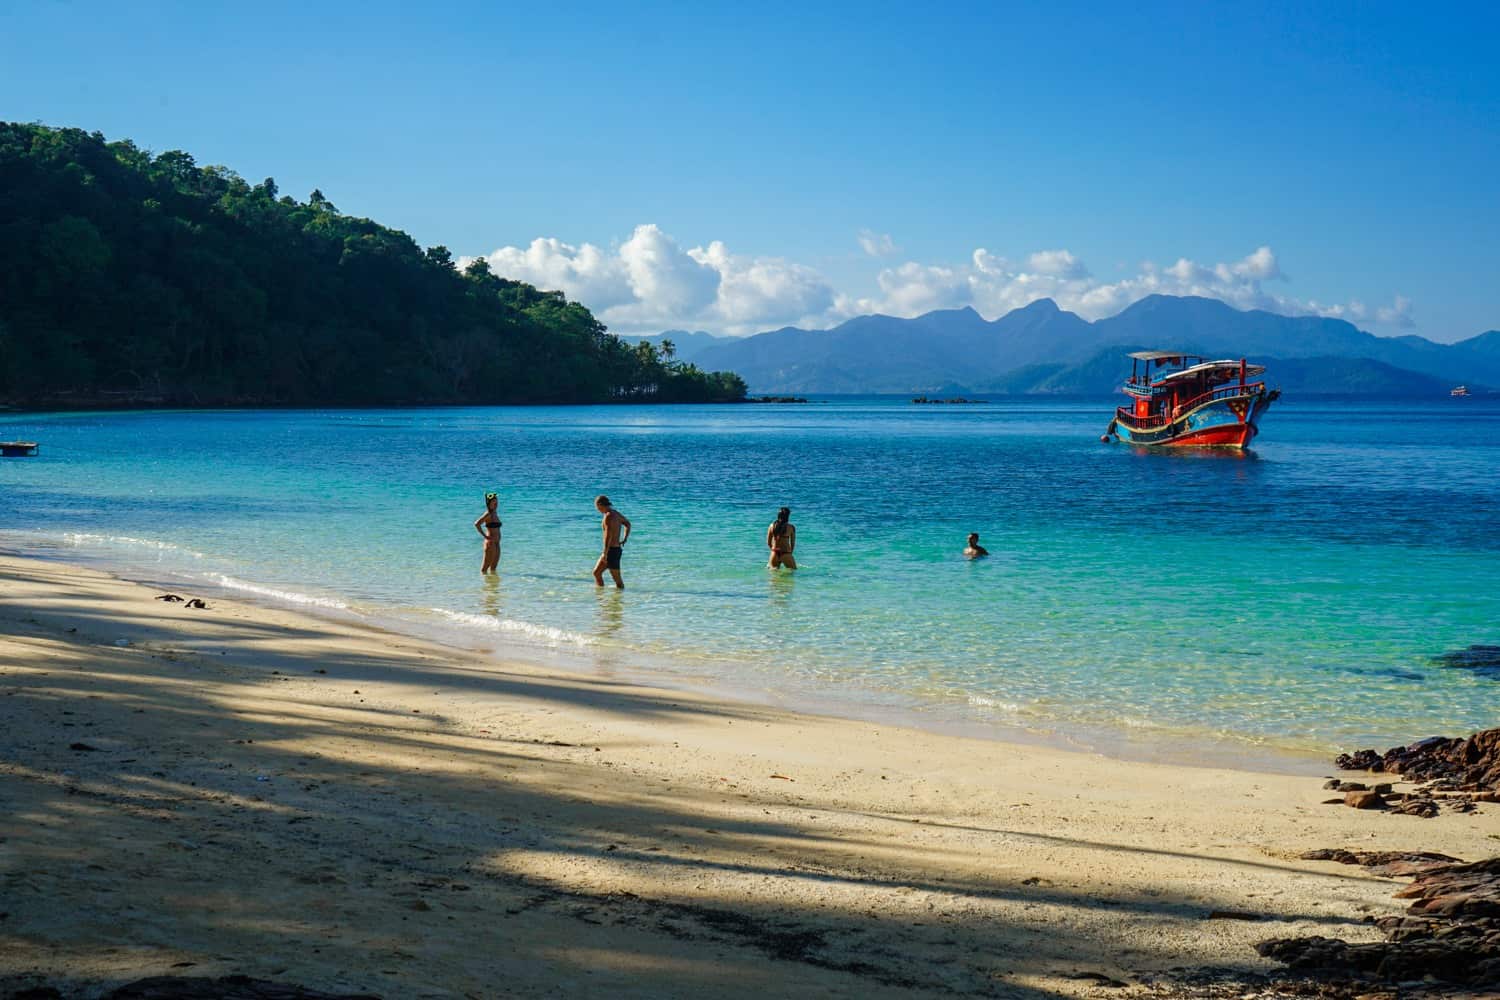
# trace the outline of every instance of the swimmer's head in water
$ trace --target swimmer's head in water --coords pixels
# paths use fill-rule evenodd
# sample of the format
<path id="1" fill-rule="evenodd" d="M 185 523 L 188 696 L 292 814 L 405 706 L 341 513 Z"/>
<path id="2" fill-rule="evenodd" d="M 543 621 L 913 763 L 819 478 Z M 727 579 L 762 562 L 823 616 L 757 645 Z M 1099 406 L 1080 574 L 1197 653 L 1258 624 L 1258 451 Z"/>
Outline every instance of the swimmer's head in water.
<path id="1" fill-rule="evenodd" d="M 970 533 L 967 538 L 968 545 L 977 545 L 979 538 L 979 533 Z"/>

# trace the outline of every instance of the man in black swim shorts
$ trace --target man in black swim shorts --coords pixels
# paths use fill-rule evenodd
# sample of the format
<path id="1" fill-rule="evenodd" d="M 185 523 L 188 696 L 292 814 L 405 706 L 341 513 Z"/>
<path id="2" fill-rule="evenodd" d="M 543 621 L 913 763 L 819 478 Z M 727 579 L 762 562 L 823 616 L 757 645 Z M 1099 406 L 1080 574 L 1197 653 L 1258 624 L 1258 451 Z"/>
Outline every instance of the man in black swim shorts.
<path id="1" fill-rule="evenodd" d="M 631 521 L 615 509 L 606 495 L 599 495 L 595 501 L 596 510 L 602 514 L 603 551 L 592 572 L 597 586 L 604 586 L 603 574 L 606 569 L 610 572 L 617 588 L 622 590 L 624 586 L 620 570 L 622 550 L 631 533 Z"/>

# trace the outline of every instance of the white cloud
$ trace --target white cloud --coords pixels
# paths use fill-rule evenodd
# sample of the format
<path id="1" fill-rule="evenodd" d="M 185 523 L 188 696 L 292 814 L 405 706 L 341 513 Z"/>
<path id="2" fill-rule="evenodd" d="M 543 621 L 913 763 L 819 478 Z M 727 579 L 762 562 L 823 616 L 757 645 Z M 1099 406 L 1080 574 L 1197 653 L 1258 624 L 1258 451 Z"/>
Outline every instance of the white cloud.
<path id="1" fill-rule="evenodd" d="M 1259 309 L 1286 315 L 1318 315 L 1406 328 L 1414 326 L 1410 300 L 1397 295 L 1392 305 L 1371 310 L 1358 301 L 1329 305 L 1278 294 L 1266 287 L 1268 283 L 1288 281 L 1272 248 L 1263 246 L 1239 260 L 1205 265 L 1184 257 L 1167 266 L 1143 261 L 1136 274 L 1110 283 L 1094 278 L 1082 260 L 1065 249 L 1037 251 L 1019 266 L 982 248 L 975 250 L 967 267 L 948 267 L 908 263 L 883 270 L 877 278 L 880 297 L 841 300 L 845 308 L 911 317 L 932 308 L 971 305 L 990 319 L 1045 297 L 1055 300 L 1060 307 L 1092 320 L 1114 315 L 1140 299 L 1155 294 L 1215 298 L 1242 310 Z"/>
<path id="2" fill-rule="evenodd" d="M 1089 272 L 1080 260 L 1067 250 L 1047 250 L 1031 254 L 1027 260 L 1028 269 L 1037 274 L 1063 279 L 1081 279 L 1089 277 Z"/>
<path id="3" fill-rule="evenodd" d="M 689 253 L 682 252 L 675 242 L 654 225 L 642 225 L 618 248 L 618 256 L 626 271 L 635 298 L 650 311 L 675 316 L 697 316 L 715 300 L 718 277 L 712 268 Z"/>
<path id="4" fill-rule="evenodd" d="M 525 249 L 505 246 L 487 257 L 493 273 L 528 282 L 545 289 L 564 290 L 570 298 L 589 303 L 591 308 L 601 310 L 630 301 L 633 295 L 627 274 L 620 261 L 594 245 L 586 243 L 576 247 L 553 238 L 537 238 Z M 471 258 L 461 258 L 460 266 L 466 265 Z"/>
<path id="5" fill-rule="evenodd" d="M 978 248 L 973 252 L 971 259 L 975 270 L 987 274 L 999 274 L 1008 271 L 1011 265 L 1007 259 L 991 254 L 986 248 Z"/>
<path id="6" fill-rule="evenodd" d="M 878 312 L 900 316 L 914 316 L 937 309 L 953 308 L 969 304 L 972 297 L 968 288 L 968 279 L 963 269 L 924 265 L 910 261 L 897 267 L 883 270 L 877 279 L 882 295 L 873 309 L 861 309 L 862 312 Z"/>
<path id="7" fill-rule="evenodd" d="M 1281 277 L 1278 261 L 1269 246 L 1262 246 L 1233 266 L 1232 271 L 1235 275 L 1258 280 L 1269 280 Z"/>
<path id="8" fill-rule="evenodd" d="M 858 235 L 858 242 L 864 252 L 871 257 L 889 257 L 899 253 L 900 248 L 896 245 L 890 234 L 878 233 L 868 229 L 862 229 Z"/>
<path id="9" fill-rule="evenodd" d="M 833 305 L 833 289 L 815 269 L 778 258 L 747 258 L 731 255 L 722 241 L 713 241 L 707 248 L 687 251 L 691 257 L 718 274 L 717 292 L 712 311 L 726 326 L 738 332 L 749 327 L 762 328 L 767 324 L 797 321 L 826 314 Z"/>
<path id="10" fill-rule="evenodd" d="M 1381 323 L 1394 325 L 1404 329 L 1414 328 L 1416 324 L 1411 314 L 1412 302 L 1406 296 L 1396 295 L 1391 306 L 1381 307 L 1376 310 L 1376 320 Z"/>
<path id="11" fill-rule="evenodd" d="M 744 257 L 732 254 L 720 240 L 686 250 L 653 223 L 637 226 L 629 238 L 610 251 L 588 243 L 575 246 L 556 239 L 535 239 L 525 250 L 507 245 L 486 256 L 495 274 L 558 290 L 590 307 L 611 329 L 624 333 L 650 332 L 673 326 L 703 327 L 729 333 L 745 333 L 790 323 L 822 324 L 834 309 L 835 292 L 820 273 L 803 265 L 773 257 Z"/>
<path id="12" fill-rule="evenodd" d="M 825 328 L 853 316 L 875 312 L 912 317 L 936 309 L 971 306 L 989 319 L 1046 297 L 1090 320 L 1113 315 L 1140 299 L 1155 294 L 1212 297 L 1240 309 L 1260 309 L 1287 315 L 1315 315 L 1408 330 L 1414 326 L 1411 300 L 1396 295 L 1390 305 L 1370 306 L 1359 300 L 1333 304 L 1283 295 L 1280 289 L 1289 282 L 1273 249 L 1263 245 L 1239 260 L 1204 264 L 1183 257 L 1166 266 L 1144 261 L 1119 281 L 1102 281 L 1071 251 L 1059 248 L 1031 252 L 1020 264 L 979 247 L 965 263 L 949 264 L 909 261 L 882 267 L 875 277 L 875 294 L 866 296 L 838 290 L 815 268 L 777 257 L 750 257 L 733 254 L 721 240 L 685 249 L 655 224 L 638 225 L 627 239 L 607 250 L 590 243 L 573 245 L 554 238 L 536 238 L 526 248 L 503 246 L 487 256 L 493 273 L 561 291 L 592 309 L 613 331 L 629 334 L 682 326 L 732 334 L 749 333 L 788 324 Z M 860 244 L 872 256 L 898 251 L 888 235 L 861 231 Z"/>

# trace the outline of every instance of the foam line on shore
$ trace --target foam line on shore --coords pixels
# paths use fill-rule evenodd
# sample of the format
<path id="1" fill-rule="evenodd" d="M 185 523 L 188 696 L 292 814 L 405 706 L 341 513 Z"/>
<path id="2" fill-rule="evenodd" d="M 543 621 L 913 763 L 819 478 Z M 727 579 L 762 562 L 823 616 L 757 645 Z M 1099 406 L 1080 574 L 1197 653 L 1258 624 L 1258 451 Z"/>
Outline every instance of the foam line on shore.
<path id="1" fill-rule="evenodd" d="M 228 590 L 240 591 L 295 605 L 347 611 L 352 607 L 346 602 L 339 599 L 272 587 L 241 580 L 224 574 L 216 574 L 212 578 L 216 584 Z"/>
<path id="2" fill-rule="evenodd" d="M 880 689 L 839 684 L 837 679 L 754 674 L 760 682 L 746 682 L 753 672 L 724 671 L 721 657 L 614 647 L 592 636 L 524 620 L 455 611 L 437 606 L 401 608 L 382 603 L 357 603 L 342 596 L 261 583 L 226 573 L 182 565 L 155 567 L 143 559 L 117 561 L 80 545 L 55 546 L 60 534 L 20 533 L 18 557 L 44 559 L 89 566 L 123 580 L 172 589 L 206 583 L 225 597 L 246 599 L 345 622 L 352 622 L 501 659 L 588 675 L 602 668 L 597 656 L 608 655 L 607 671 L 661 689 L 711 691 L 733 699 L 768 705 L 793 705 L 822 716 L 893 723 L 952 735 L 1069 749 L 1123 760 L 1195 762 L 1302 774 L 1314 766 L 1305 750 L 1276 746 L 1246 734 L 1223 730 L 1185 732 L 1146 718 L 1118 714 L 1105 720 L 1064 712 L 1038 712 L 1023 704 L 968 691 L 954 698 L 919 698 L 915 703 L 891 703 Z M 68 532 L 70 537 L 91 542 L 114 539 L 121 554 L 150 551 L 181 553 L 213 563 L 213 558 L 164 541 Z M 39 551 L 33 543 L 40 537 L 50 543 Z"/>
<path id="3" fill-rule="evenodd" d="M 64 532 L 59 536 L 68 546 L 77 547 L 102 544 L 128 548 L 149 549 L 182 555 L 198 560 L 207 558 L 204 553 L 169 542 L 123 535 L 110 535 L 86 532 Z"/>
<path id="4" fill-rule="evenodd" d="M 596 640 L 591 637 L 555 627 L 493 616 L 459 612 L 434 606 L 430 611 L 453 623 L 466 627 L 488 631 L 495 631 L 541 643 L 551 647 L 565 646 L 588 647 L 596 644 Z"/>

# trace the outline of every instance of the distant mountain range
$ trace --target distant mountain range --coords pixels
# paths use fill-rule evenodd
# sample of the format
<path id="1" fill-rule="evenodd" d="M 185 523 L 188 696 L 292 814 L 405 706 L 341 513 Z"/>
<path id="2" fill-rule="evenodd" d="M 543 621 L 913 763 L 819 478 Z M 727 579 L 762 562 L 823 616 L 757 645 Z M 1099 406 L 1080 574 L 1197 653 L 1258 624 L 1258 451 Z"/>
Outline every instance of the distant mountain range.
<path id="1" fill-rule="evenodd" d="M 1449 346 L 1414 336 L 1380 338 L 1341 320 L 1238 310 L 1215 299 L 1151 295 L 1113 317 L 1090 322 L 1044 298 L 989 322 L 972 309 L 935 311 L 909 320 L 875 314 L 854 319 L 830 330 L 780 329 L 742 338 L 718 338 L 702 332 L 672 331 L 641 340 L 672 339 L 680 357 L 711 370 L 733 370 L 745 379 L 753 393 L 1088 393 L 1113 391 L 1130 371 L 1129 350 L 1168 349 L 1215 357 L 1245 357 L 1268 366 L 1269 381 L 1291 392 L 1310 393 L 1432 395 L 1464 382 L 1472 389 L 1500 385 L 1500 331 L 1492 331 Z"/>

